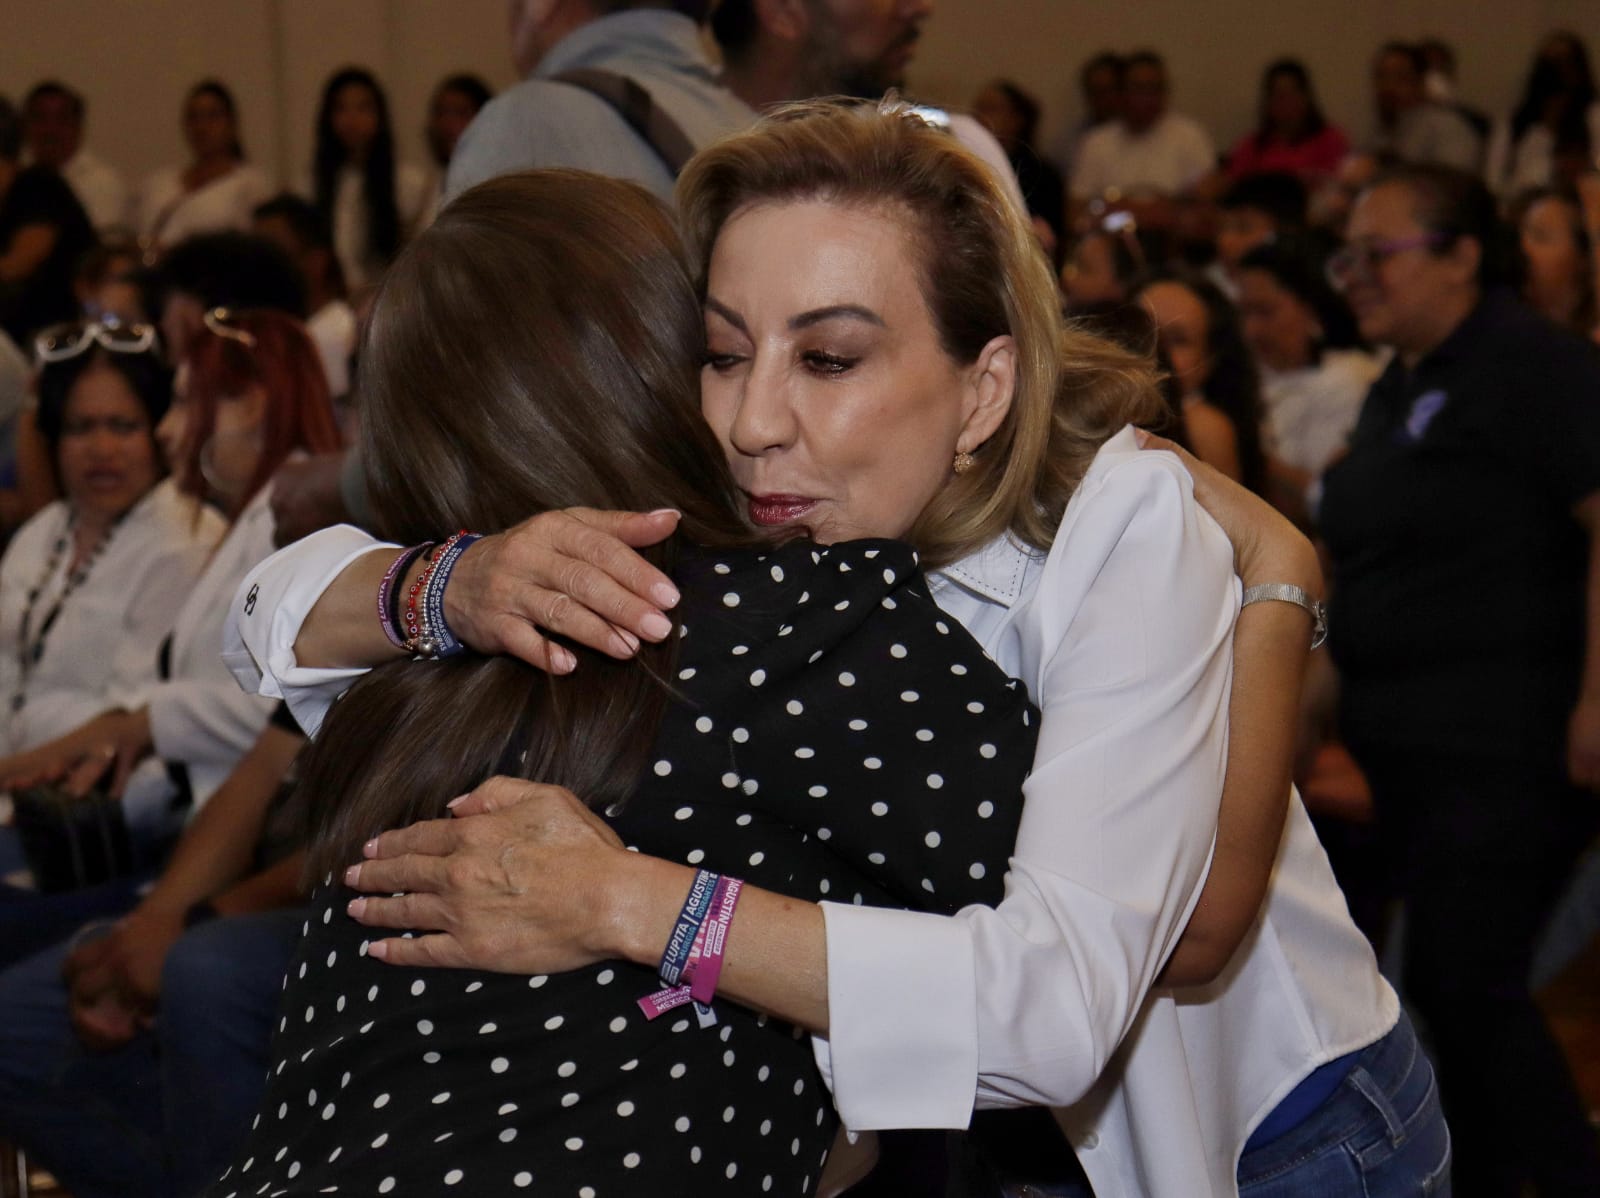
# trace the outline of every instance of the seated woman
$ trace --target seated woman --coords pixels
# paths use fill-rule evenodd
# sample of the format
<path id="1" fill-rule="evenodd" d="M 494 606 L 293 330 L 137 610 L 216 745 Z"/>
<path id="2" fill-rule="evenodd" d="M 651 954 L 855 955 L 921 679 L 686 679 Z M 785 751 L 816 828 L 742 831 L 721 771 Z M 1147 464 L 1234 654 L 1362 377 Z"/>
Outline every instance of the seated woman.
<path id="1" fill-rule="evenodd" d="M 0 755 L 29 749 L 75 728 L 111 705 L 110 693 L 117 686 L 144 686 L 156 680 L 156 662 L 150 646 L 159 644 L 225 527 L 222 518 L 162 478 L 160 453 L 153 434 L 171 399 L 171 373 L 163 365 L 152 326 L 90 323 L 57 328 L 40 339 L 37 424 L 49 451 L 63 498 L 48 505 L 20 529 L 0 559 Z"/>
<path id="2" fill-rule="evenodd" d="M 1307 490 L 1344 448 L 1367 393 L 1381 370 L 1381 361 L 1365 349 L 1349 307 L 1328 283 L 1325 258 L 1309 240 L 1289 237 L 1253 249 L 1241 259 L 1239 309 L 1244 340 L 1260 370 L 1263 406 L 1262 441 L 1268 469 L 1268 497 L 1291 517 L 1302 517 L 1307 511 Z"/>
<path id="3" fill-rule="evenodd" d="M 148 867 L 155 867 L 187 814 L 201 806 L 255 741 L 271 710 L 271 703 L 238 692 L 217 653 L 230 595 L 245 572 L 271 552 L 273 528 L 267 479 L 288 456 L 303 450 L 318 451 L 337 446 L 337 434 L 316 354 L 298 321 L 272 312 L 230 314 L 217 309 L 207 314 L 179 370 L 172 404 L 156 431 L 184 491 L 216 501 L 228 518 L 228 531 L 187 593 L 165 641 L 144 646 L 151 661 L 143 678 L 112 689 L 99 715 L 30 750 L 0 758 L 0 790 L 56 778 L 81 791 L 102 780 L 121 803 L 136 846 Z M 123 879 L 72 901 L 6 903 L 0 934 L 0 961 L 8 962 L 53 944 L 89 918 L 125 911 L 137 882 Z"/>
<path id="4" fill-rule="evenodd" d="M 1600 312 L 1597 308 L 1595 281 L 1595 256 L 1583 202 L 1572 188 L 1544 187 L 1520 194 L 1512 208 L 1512 223 L 1517 231 L 1524 270 L 1522 292 L 1528 305 L 1557 324 L 1593 341 L 1600 332 Z"/>
<path id="5" fill-rule="evenodd" d="M 182 113 L 183 134 L 192 155 L 190 163 L 159 169 L 144 182 L 138 202 L 138 227 L 141 245 L 148 259 L 154 261 L 163 250 L 194 234 L 229 230 L 248 231 L 254 207 L 269 196 L 272 188 L 263 170 L 247 161 L 241 141 L 236 105 L 231 91 L 217 79 L 206 79 L 194 85 L 185 97 Z"/>
<path id="6" fill-rule="evenodd" d="M 1157 324 L 1161 345 L 1183 390 L 1184 421 L 1196 457 L 1260 495 L 1267 477 L 1260 439 L 1260 385 L 1256 367 L 1242 339 L 1238 311 L 1213 283 L 1191 272 L 1160 272 L 1147 278 L 1133 294 L 1151 313 Z"/>
<path id="7" fill-rule="evenodd" d="M 901 113 L 802 105 L 708 151 L 685 174 L 681 199 L 705 293 L 711 348 L 701 400 L 757 521 L 826 539 L 906 528 L 935 573 L 933 594 L 1041 704 L 1040 739 L 1003 904 L 965 908 L 957 918 L 834 901 L 800 903 L 746 889 L 722 965 L 720 992 L 808 1027 L 841 1115 L 852 1127 L 966 1127 L 974 1107 L 1052 1103 L 1101 1193 L 1232 1193 L 1241 1180 L 1331 1194 L 1363 1193 L 1360 1171 L 1412 1185 L 1447 1168 L 1448 1147 L 1427 1064 L 1345 908 L 1299 803 L 1287 803 L 1293 695 L 1305 660 L 1307 615 L 1289 602 L 1236 606 L 1227 545 L 1198 507 L 1179 461 L 1113 430 L 1156 399 L 1147 370 L 1090 339 L 1061 331 L 1049 272 L 986 172 L 938 132 Z M 453 806 L 463 817 L 381 834 L 346 880 L 370 895 L 353 909 L 368 926 L 439 930 L 371 942 L 367 957 L 398 966 L 452 964 L 545 976 L 612 957 L 654 966 L 694 874 L 689 865 L 620 849 L 566 790 L 500 779 Z M 624 548 L 660 539 L 675 518 L 580 511 L 539 516 L 464 553 L 442 600 L 452 628 L 475 647 L 581 673 L 567 635 L 615 656 L 671 636 L 672 581 Z M 310 725 L 358 669 L 398 657 L 373 617 L 373 596 L 396 554 L 337 529 L 284 551 L 250 575 L 254 610 L 235 609 L 239 675 L 287 696 Z M 1310 547 L 1276 520 L 1234 523 L 1244 583 L 1317 584 Z M 966 439 L 963 418 L 998 393 L 1010 410 L 981 444 Z M 433 992 L 450 977 L 379 974 L 379 990 L 412 977 Z M 1229 721 L 1223 720 L 1231 638 L 1239 649 Z M 1163 986 L 1186 979 L 1211 983 L 1180 997 Z"/>
<path id="8" fill-rule="evenodd" d="M 906 544 L 879 539 L 818 543 L 752 531 L 724 457 L 698 412 L 699 304 L 666 209 L 636 185 L 568 172 L 502 177 L 463 194 L 391 269 L 379 293 L 364 355 L 367 450 L 376 511 L 406 541 L 452 526 L 502 530 L 527 513 L 572 505 L 672 507 L 684 514 L 678 537 L 657 556 L 683 589 L 675 636 L 624 663 L 587 652 L 579 671 L 554 680 L 514 658 L 458 658 L 423 670 L 397 660 L 357 684 L 331 713 L 303 766 L 302 784 L 320 816 L 313 871 L 325 878 L 285 994 L 274 1066 L 256 1132 L 214 1194 L 262 1184 L 291 1193 L 393 1186 L 507 1192 L 518 1186 L 671 1189 L 685 1167 L 705 1176 L 697 1191 L 811 1194 L 836 1123 L 804 1037 L 745 1008 L 718 1006 L 715 1032 L 684 1011 L 651 1023 L 639 1001 L 659 986 L 650 967 L 599 965 L 557 978 L 398 979 L 365 953 L 367 932 L 342 912 L 352 894 L 332 879 L 374 833 L 446 811 L 443 801 L 498 773 L 576 787 L 605 809 L 607 834 L 684 864 L 736 873 L 779 894 L 941 910 L 997 900 L 1038 722 L 1024 692 L 939 614 Z M 976 444 L 1005 412 L 985 403 L 959 421 Z"/>

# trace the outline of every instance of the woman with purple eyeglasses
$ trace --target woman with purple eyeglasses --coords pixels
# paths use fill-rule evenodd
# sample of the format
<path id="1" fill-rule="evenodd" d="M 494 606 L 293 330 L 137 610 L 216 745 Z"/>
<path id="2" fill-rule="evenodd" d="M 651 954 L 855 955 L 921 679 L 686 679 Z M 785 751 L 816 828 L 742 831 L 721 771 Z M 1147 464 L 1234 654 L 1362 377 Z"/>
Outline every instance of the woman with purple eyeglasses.
<path id="1" fill-rule="evenodd" d="M 1593 347 L 1496 290 L 1503 242 L 1492 199 L 1480 181 L 1443 168 L 1401 168 L 1374 181 L 1352 209 L 1349 244 L 1330 265 L 1369 342 L 1393 346 L 1396 357 L 1369 393 L 1345 457 L 1325 474 L 1320 522 L 1333 562 L 1330 647 L 1341 677 L 1340 732 L 1373 786 L 1387 894 L 1405 903 L 1404 992 L 1431 1031 L 1457 1156 L 1457 1193 L 1513 1196 L 1531 1179 L 1541 1194 L 1600 1194 L 1600 1153 L 1562 1057 L 1528 991 L 1535 941 L 1577 859 L 1600 822 L 1600 585 L 1600 358 Z"/>

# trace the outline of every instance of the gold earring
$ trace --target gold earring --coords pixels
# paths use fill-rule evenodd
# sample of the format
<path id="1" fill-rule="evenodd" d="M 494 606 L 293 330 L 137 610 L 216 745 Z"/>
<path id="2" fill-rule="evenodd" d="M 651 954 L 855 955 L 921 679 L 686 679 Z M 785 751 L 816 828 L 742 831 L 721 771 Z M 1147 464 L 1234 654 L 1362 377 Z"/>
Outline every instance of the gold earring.
<path id="1" fill-rule="evenodd" d="M 971 453 L 964 451 L 960 451 L 955 454 L 953 465 L 954 472 L 958 474 L 964 474 L 970 471 L 975 465 L 975 459 Z"/>

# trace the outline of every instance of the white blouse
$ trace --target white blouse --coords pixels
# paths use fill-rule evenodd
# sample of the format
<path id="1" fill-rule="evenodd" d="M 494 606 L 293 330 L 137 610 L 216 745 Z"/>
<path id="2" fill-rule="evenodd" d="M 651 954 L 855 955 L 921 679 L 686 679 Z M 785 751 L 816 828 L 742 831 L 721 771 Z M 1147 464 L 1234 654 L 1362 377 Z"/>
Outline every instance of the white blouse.
<path id="1" fill-rule="evenodd" d="M 365 285 L 377 282 L 383 266 L 368 252 L 369 224 L 362 173 L 354 166 L 344 166 L 338 174 L 331 225 L 335 249 L 349 290 L 353 293 Z M 427 171 L 410 163 L 396 163 L 395 190 L 402 244 L 423 226 L 435 194 Z"/>
<path id="2" fill-rule="evenodd" d="M 1528 189 L 1550 185 L 1556 182 L 1554 163 L 1555 135 L 1544 125 L 1538 122 L 1527 129 L 1520 140 L 1513 143 L 1510 120 L 1502 119 L 1496 123 L 1491 135 L 1487 159 L 1487 183 L 1505 200 L 1512 200 Z M 1600 153 L 1600 100 L 1588 108 L 1585 118 L 1589 130 L 1591 153 Z"/>
<path id="3" fill-rule="evenodd" d="M 1178 993 L 1151 988 L 1197 901 L 1210 863 L 1225 765 L 1232 634 L 1239 598 L 1228 539 L 1194 501 L 1191 481 L 1173 456 L 1139 450 L 1130 430 L 1104 445 L 1068 509 L 1050 554 L 1041 556 L 1004 538 L 931 578 L 938 603 L 965 625 L 1006 672 L 1025 681 L 1044 717 L 1005 898 L 998 908 L 970 907 L 954 917 L 826 903 L 831 1033 L 813 1043 L 847 1127 L 967 1127 L 974 1106 L 1053 1105 L 1100 1198 L 1235 1194 L 1237 1159 L 1252 1128 L 1315 1067 L 1377 1040 L 1396 1022 L 1399 1004 L 1353 922 L 1300 802 L 1293 801 L 1270 890 L 1256 925 L 1220 979 L 1205 989 Z M 258 594 L 253 613 L 233 604 L 226 657 L 242 685 L 284 698 L 308 732 L 360 671 L 301 669 L 292 648 L 306 614 L 337 573 L 377 542 L 344 526 L 301 541 L 254 570 L 240 589 Z"/>
<path id="4" fill-rule="evenodd" d="M 169 247 L 194 234 L 233 230 L 247 231 L 252 227 L 253 209 L 273 193 L 267 176 L 252 163 L 238 163 L 231 171 L 189 192 L 184 187 L 182 166 L 162 168 L 148 177 L 140 192 L 137 217 L 139 234 L 153 245 Z"/>
<path id="5" fill-rule="evenodd" d="M 230 527 L 187 594 L 174 619 L 168 678 L 159 681 L 152 670 L 141 685 L 125 685 L 115 696 L 116 705 L 131 709 L 147 705 L 154 750 L 130 780 L 126 802 L 136 808 L 147 803 L 157 807 L 170 792 L 164 762 L 186 765 L 196 811 L 210 797 L 257 738 L 273 708 L 272 702 L 239 691 L 222 659 L 223 630 L 237 587 L 253 566 L 272 553 L 274 532 L 269 483 L 258 492 Z"/>
<path id="6" fill-rule="evenodd" d="M 1328 350 L 1316 365 L 1297 370 L 1277 372 L 1262 367 L 1261 374 L 1264 413 L 1262 425 L 1263 448 L 1271 455 L 1293 467 L 1318 476 L 1345 446 L 1371 385 L 1382 371 L 1382 361 L 1360 350 Z"/>
<path id="7" fill-rule="evenodd" d="M 69 507 L 64 500 L 48 505 L 20 528 L 0 560 L 0 755 L 22 751 L 64 734 L 110 707 L 114 690 L 145 685 L 155 679 L 157 649 L 171 628 L 176 610 L 194 584 L 225 528 L 220 516 L 180 493 L 170 480 L 156 485 L 123 519 L 82 582 L 62 603 L 43 640 L 41 655 L 24 677 L 21 656 L 39 642 L 40 626 L 61 598 L 67 579 L 70 554 L 63 554 L 48 578 L 43 577 L 57 543 L 69 526 Z M 20 644 L 29 591 L 39 586 L 27 645 Z"/>

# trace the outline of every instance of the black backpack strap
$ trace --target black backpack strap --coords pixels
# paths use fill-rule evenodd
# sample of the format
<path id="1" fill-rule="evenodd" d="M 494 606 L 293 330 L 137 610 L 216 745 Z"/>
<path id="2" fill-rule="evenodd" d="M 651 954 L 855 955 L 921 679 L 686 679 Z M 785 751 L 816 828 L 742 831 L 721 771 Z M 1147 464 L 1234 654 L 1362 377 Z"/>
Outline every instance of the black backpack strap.
<path id="1" fill-rule="evenodd" d="M 650 93 L 633 79 L 607 71 L 592 69 L 575 69 L 552 76 L 552 80 L 575 86 L 592 94 L 612 107 L 654 151 L 675 179 L 697 149 L 679 124 L 655 103 Z"/>

